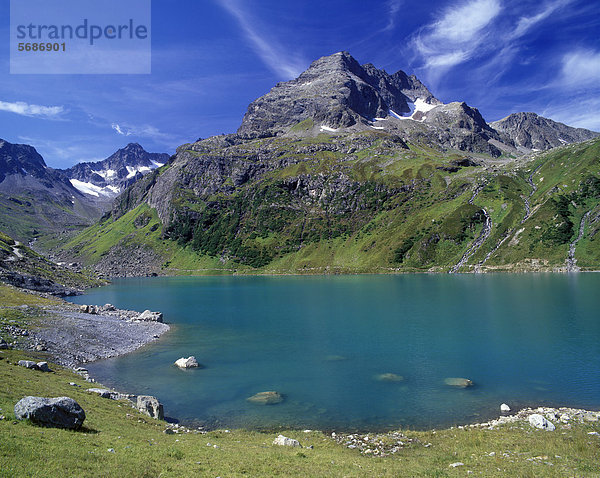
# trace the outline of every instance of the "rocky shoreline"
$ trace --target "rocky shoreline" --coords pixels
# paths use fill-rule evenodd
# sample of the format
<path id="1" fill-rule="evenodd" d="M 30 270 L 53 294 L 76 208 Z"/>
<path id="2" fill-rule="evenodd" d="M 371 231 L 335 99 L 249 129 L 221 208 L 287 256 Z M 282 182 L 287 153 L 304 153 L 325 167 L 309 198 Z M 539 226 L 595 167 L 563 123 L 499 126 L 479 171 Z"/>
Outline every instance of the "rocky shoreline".
<path id="1" fill-rule="evenodd" d="M 19 311 L 42 319 L 37 327 L 24 329 L 16 325 L 5 325 L 2 333 L 14 348 L 47 353 L 55 363 L 70 368 L 75 368 L 87 363 L 126 354 L 156 340 L 170 329 L 169 325 L 162 323 L 162 314 L 158 312 L 121 310 L 109 304 L 102 306 L 79 306 L 66 302 L 60 304 L 41 308 L 26 306 L 16 307 Z"/>

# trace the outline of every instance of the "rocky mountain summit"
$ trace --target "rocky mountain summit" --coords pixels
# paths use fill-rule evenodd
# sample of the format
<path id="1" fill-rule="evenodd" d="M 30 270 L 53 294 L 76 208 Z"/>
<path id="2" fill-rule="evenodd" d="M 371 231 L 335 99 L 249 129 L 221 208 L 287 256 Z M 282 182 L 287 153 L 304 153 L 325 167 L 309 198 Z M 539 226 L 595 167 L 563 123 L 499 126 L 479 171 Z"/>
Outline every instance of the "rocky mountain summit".
<path id="1" fill-rule="evenodd" d="M 421 81 L 413 75 L 409 76 L 401 70 L 391 75 L 371 64 L 360 65 L 348 52 L 340 52 L 317 60 L 296 79 L 278 84 L 267 93 L 250 104 L 237 133 L 240 139 L 249 139 L 282 136 L 304 137 L 322 134 L 341 134 L 372 130 L 384 131 L 397 135 L 404 141 L 425 143 L 437 149 L 484 153 L 498 158 L 502 153 L 517 155 L 533 150 L 544 150 L 563 144 L 592 139 L 594 132 L 579 130 L 527 113 L 521 113 L 489 125 L 477 109 L 462 102 L 443 103 L 433 95 Z"/>
<path id="2" fill-rule="evenodd" d="M 130 144 L 116 152 L 105 160 L 93 163 L 81 163 L 71 168 L 64 170 L 50 168 L 34 147 L 0 140 L 0 228 L 19 240 L 28 242 L 41 234 L 52 234 L 81 229 L 93 223 L 110 207 L 112 200 L 123 190 L 138 180 L 145 174 L 161 166 L 169 160 L 169 154 L 147 153 L 139 144 Z"/>
<path id="3" fill-rule="evenodd" d="M 581 128 L 574 128 L 547 118 L 542 117 L 532 112 L 513 113 L 501 120 L 490 123 L 490 126 L 499 132 L 505 133 L 513 140 L 515 145 L 522 150 L 536 150 L 541 151 L 567 144 L 579 142 L 591 139 L 600 136 L 600 133 Z"/>
<path id="4" fill-rule="evenodd" d="M 130 143 L 124 148 L 120 149 L 106 159 L 98 162 L 83 162 L 63 171 L 73 185 L 83 193 L 98 198 L 102 197 L 112 199 L 125 189 L 150 171 L 164 165 L 169 159 L 169 155 L 162 153 L 150 153 L 137 143 Z"/>
<path id="5" fill-rule="evenodd" d="M 296 79 L 278 84 L 268 93 L 250 104 L 237 134 L 249 138 L 273 136 L 288 132 L 293 126 L 310 119 L 318 130 L 332 131 L 339 128 L 366 127 L 376 118 L 386 117 L 392 114 L 397 116 L 409 114 L 414 110 L 414 104 L 418 99 L 427 105 L 441 104 L 415 76 L 409 76 L 401 70 L 391 75 L 383 70 L 379 70 L 371 64 L 361 65 L 347 52 L 340 52 L 333 55 L 320 58 L 311 64 L 309 68 Z M 302 128 L 296 128 L 296 132 Z"/>
<path id="6" fill-rule="evenodd" d="M 42 157 L 32 146 L 10 143 L 0 139 L 0 228 L 21 240 L 29 240 L 41 231 L 54 231 L 87 226 L 100 216 L 100 212 L 89 198 L 74 187 L 62 172 L 48 167 Z"/>

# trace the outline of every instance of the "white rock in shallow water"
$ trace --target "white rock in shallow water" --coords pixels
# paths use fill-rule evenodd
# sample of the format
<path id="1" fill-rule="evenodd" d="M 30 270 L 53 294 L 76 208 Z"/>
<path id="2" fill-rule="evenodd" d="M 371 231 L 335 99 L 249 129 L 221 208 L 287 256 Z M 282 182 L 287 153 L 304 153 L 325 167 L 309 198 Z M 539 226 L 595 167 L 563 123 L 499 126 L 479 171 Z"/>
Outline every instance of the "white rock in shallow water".
<path id="1" fill-rule="evenodd" d="M 500 407 L 501 412 L 510 412 L 511 410 L 511 409 L 507 404 L 503 403 Z"/>
<path id="2" fill-rule="evenodd" d="M 549 431 L 554 431 L 556 426 L 549 421 L 540 414 L 531 414 L 528 419 L 531 426 Z"/>
<path id="3" fill-rule="evenodd" d="M 188 369 L 187 368 L 199 367 L 199 364 L 194 356 L 191 356 L 187 358 L 182 357 L 175 362 L 176 363 L 174 364 L 180 368 Z"/>
<path id="4" fill-rule="evenodd" d="M 301 445 L 298 440 L 288 438 L 282 435 L 280 435 L 273 441 L 273 445 L 286 446 L 297 447 L 301 447 Z"/>
<path id="5" fill-rule="evenodd" d="M 142 321 L 163 322 L 163 314 L 160 312 L 153 312 L 149 310 L 146 310 L 140 314 L 137 318 L 136 320 Z"/>

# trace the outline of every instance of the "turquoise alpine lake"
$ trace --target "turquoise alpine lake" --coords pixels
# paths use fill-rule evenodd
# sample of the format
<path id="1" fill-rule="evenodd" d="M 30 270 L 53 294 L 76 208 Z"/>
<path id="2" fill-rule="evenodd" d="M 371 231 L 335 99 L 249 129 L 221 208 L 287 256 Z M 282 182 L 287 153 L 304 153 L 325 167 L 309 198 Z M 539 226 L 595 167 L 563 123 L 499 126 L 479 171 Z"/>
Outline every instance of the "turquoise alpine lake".
<path id="1" fill-rule="evenodd" d="M 202 277 L 172 277 L 117 279 L 109 286 L 88 291 L 73 302 L 102 305 L 108 303 L 125 309 L 162 311 L 172 330 L 157 341 L 131 354 L 90 364 L 86 367 L 99 382 L 130 393 L 155 395 L 164 404 L 166 416 L 194 426 L 256 429 L 293 428 L 352 431 L 442 427 L 481 421 L 500 415 L 500 404 L 506 403 L 514 409 L 530 405 L 568 406 L 598 410 L 600 403 L 600 274 L 574 274 L 402 275 Z M 259 405 L 246 399 L 262 391 L 278 391 L 285 401 L 274 405 Z M 173 365 L 177 359 L 194 355 L 203 368 L 182 370 Z M 457 388 L 445 384 L 446 378 L 466 378 L 474 383 L 470 388 Z"/>

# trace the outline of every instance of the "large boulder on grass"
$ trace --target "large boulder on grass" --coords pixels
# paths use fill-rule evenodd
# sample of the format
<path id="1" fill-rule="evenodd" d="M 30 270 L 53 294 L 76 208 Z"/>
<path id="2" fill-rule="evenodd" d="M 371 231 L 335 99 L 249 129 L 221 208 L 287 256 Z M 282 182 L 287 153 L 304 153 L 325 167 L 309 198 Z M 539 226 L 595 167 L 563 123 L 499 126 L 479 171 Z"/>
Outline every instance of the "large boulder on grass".
<path id="1" fill-rule="evenodd" d="M 17 419 L 21 420 L 28 419 L 35 424 L 43 426 L 75 430 L 81 428 L 86 416 L 84 411 L 78 403 L 73 399 L 68 397 L 50 398 L 27 396 L 19 401 L 14 408 L 14 412 Z"/>
<path id="2" fill-rule="evenodd" d="M 137 400 L 136 405 L 139 410 L 153 418 L 161 420 L 164 419 L 164 414 L 163 405 L 155 397 L 151 396 L 142 396 L 137 396 Z"/>

